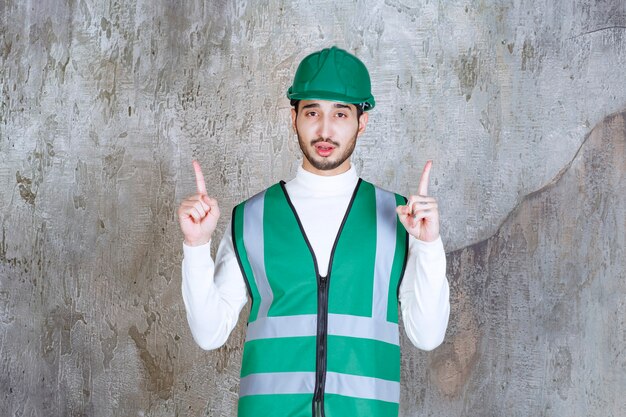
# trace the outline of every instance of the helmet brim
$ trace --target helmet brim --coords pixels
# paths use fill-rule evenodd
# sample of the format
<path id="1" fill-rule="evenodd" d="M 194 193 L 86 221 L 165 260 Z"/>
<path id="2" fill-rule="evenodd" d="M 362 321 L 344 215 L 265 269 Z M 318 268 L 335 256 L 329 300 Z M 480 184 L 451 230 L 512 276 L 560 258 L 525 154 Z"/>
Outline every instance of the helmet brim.
<path id="1" fill-rule="evenodd" d="M 339 94 L 335 92 L 317 91 L 309 91 L 301 93 L 292 93 L 290 88 L 288 92 L 287 97 L 292 100 L 321 100 L 330 101 L 353 104 L 359 104 L 363 106 L 364 110 L 370 110 L 374 108 L 375 102 L 373 97 L 356 97 L 347 95 Z"/>

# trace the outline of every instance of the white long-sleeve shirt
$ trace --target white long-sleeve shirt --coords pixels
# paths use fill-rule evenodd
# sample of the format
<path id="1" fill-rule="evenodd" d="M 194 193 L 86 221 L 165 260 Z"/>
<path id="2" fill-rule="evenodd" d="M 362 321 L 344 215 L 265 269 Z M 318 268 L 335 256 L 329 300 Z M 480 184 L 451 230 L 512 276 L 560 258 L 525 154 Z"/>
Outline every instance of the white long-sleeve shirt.
<path id="1" fill-rule="evenodd" d="M 183 244 L 184 256 L 182 264 L 182 293 L 189 325 L 194 338 L 200 347 L 207 350 L 218 348 L 224 344 L 237 322 L 239 314 L 247 300 L 247 288 L 233 248 L 231 229 L 227 228 L 219 246 L 215 261 L 210 257 L 210 243 L 194 247 Z M 399 298 L 405 332 L 413 344 L 420 349 L 432 350 L 443 341 L 449 318 L 449 286 L 446 277 L 446 262 L 444 248 L 440 238 L 433 242 L 423 242 L 410 236 L 407 264 L 400 287 Z M 333 244 L 358 180 L 354 167 L 340 175 L 326 177 L 311 173 L 300 167 L 295 178 L 286 183 L 286 189 L 299 217 L 316 257 L 320 274 L 326 276 Z"/>

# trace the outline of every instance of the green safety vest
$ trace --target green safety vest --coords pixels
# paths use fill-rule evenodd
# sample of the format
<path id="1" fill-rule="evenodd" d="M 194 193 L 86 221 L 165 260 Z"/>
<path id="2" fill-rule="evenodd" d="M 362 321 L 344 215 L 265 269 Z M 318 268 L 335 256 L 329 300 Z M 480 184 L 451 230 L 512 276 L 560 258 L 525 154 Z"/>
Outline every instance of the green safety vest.
<path id="1" fill-rule="evenodd" d="M 394 417 L 398 416 L 400 388 L 400 353 L 398 323 L 398 289 L 406 264 L 408 236 L 395 211 L 397 205 L 406 204 L 404 198 L 359 179 L 333 246 L 327 276 L 320 275 L 314 253 L 282 181 L 237 206 L 233 209 L 232 232 L 234 247 L 252 302 L 243 353 L 238 411 L 238 417 Z"/>

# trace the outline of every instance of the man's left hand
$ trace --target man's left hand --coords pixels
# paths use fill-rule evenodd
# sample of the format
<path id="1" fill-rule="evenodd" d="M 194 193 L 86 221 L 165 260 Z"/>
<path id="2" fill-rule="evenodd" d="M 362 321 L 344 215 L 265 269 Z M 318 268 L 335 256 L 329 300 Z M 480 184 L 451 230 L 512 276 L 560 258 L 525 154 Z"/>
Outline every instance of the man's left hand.
<path id="1" fill-rule="evenodd" d="M 428 187 L 430 171 L 432 164 L 432 160 L 428 160 L 425 166 L 419 182 L 418 190 L 418 194 L 410 196 L 406 205 L 401 205 L 396 208 L 399 218 L 409 234 L 420 240 L 427 242 L 435 241 L 439 236 L 439 220 L 438 205 L 435 198 L 428 196 Z"/>

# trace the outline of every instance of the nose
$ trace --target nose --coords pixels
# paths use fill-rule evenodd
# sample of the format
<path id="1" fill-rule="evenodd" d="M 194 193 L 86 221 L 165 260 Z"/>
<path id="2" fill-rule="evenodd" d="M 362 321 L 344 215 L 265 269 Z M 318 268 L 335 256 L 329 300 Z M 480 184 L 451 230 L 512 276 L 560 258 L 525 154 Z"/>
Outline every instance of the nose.
<path id="1" fill-rule="evenodd" d="M 329 139 L 333 137 L 334 132 L 332 118 L 326 116 L 319 119 L 318 132 L 319 137 L 321 137 L 325 139 Z"/>

